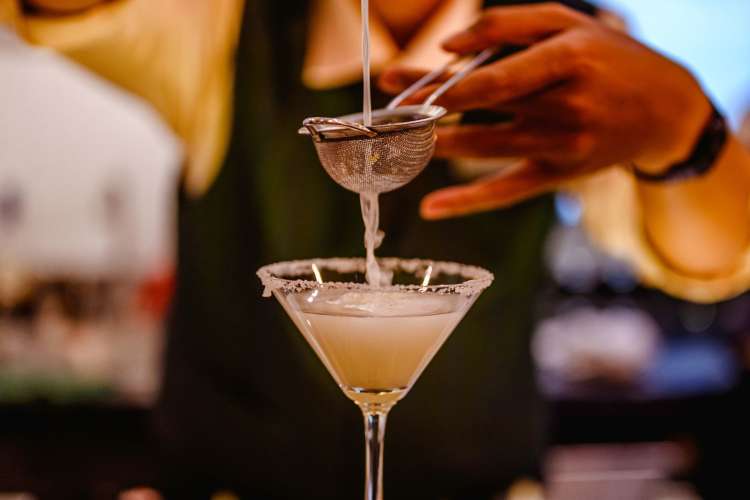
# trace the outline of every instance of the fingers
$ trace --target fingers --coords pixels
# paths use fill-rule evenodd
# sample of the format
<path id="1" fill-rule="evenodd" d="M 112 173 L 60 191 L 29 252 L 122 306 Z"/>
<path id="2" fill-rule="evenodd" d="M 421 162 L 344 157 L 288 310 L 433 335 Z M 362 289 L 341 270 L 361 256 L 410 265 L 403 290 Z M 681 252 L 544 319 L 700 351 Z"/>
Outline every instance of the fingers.
<path id="1" fill-rule="evenodd" d="M 444 107 L 453 112 L 474 109 L 486 109 L 499 104 L 524 97 L 572 78 L 576 70 L 575 61 L 570 56 L 569 43 L 567 34 L 540 43 L 473 72 L 437 100 L 436 104 Z M 437 87 L 433 85 L 417 93 L 405 102 L 412 104 L 423 102 Z"/>
<path id="2" fill-rule="evenodd" d="M 415 69 L 399 67 L 393 67 L 385 70 L 378 80 L 378 86 L 385 93 L 393 95 L 398 94 L 402 92 L 411 85 L 427 74 L 426 71 Z M 451 76 L 451 72 L 447 72 L 435 80 L 435 83 L 441 83 L 446 81 Z"/>
<path id="3" fill-rule="evenodd" d="M 578 137 L 577 133 L 550 129 L 545 130 L 535 125 L 510 124 L 445 126 L 438 129 L 438 139 L 436 143 L 436 156 L 444 158 L 477 158 L 522 157 L 532 158 L 567 157 L 577 146 Z"/>
<path id="4" fill-rule="evenodd" d="M 594 124 L 600 121 L 601 115 L 601 108 L 592 92 L 584 86 L 578 85 L 575 81 L 549 89 L 542 92 L 496 106 L 496 111 L 512 114 L 520 121 L 547 127 L 565 128 L 572 132 L 595 128 Z"/>
<path id="5" fill-rule="evenodd" d="M 532 161 L 527 161 L 511 171 L 492 176 L 467 185 L 450 187 L 436 191 L 426 196 L 421 202 L 421 214 L 424 219 L 433 220 L 457 217 L 502 208 L 552 190 L 567 179 L 567 174 L 547 169 Z"/>
<path id="6" fill-rule="evenodd" d="M 572 27 L 591 21 L 589 17 L 555 2 L 534 5 L 503 7 L 498 7 L 487 10 L 477 23 L 468 29 L 455 35 L 444 42 L 443 46 L 446 50 L 463 54 L 482 50 L 486 48 L 505 44 L 520 45 L 529 45 Z"/>

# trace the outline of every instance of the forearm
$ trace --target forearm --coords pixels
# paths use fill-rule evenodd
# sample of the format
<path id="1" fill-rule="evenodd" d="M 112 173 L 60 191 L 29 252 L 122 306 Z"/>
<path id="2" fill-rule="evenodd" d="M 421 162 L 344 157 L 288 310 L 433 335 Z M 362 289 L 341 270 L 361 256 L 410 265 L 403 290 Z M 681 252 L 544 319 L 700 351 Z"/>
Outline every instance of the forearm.
<path id="1" fill-rule="evenodd" d="M 702 276 L 714 276 L 728 273 L 736 267 L 750 243 L 750 153 L 732 136 L 711 172 L 702 177 L 674 183 L 659 183 L 639 182 L 639 193 L 643 211 L 643 222 L 648 237 L 656 251 L 670 266 L 689 275 Z"/>

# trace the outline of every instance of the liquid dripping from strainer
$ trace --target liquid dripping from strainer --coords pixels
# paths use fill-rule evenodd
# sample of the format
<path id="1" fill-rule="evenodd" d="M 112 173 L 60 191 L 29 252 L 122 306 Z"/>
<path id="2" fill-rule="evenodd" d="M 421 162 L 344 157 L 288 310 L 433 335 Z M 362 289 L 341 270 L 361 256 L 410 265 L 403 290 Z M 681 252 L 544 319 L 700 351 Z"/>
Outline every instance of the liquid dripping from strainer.
<path id="1" fill-rule="evenodd" d="M 366 279 L 371 286 L 386 286 L 391 285 L 392 273 L 384 273 L 380 268 L 375 256 L 375 251 L 381 244 L 385 235 L 379 228 L 379 198 L 377 192 L 362 192 L 360 196 L 361 211 L 365 228 L 365 235 L 364 239 L 366 252 Z M 362 30 L 363 89 L 363 124 L 367 127 L 372 126 L 371 79 L 370 68 L 370 45 L 369 22 L 369 0 L 361 0 Z M 366 149 L 366 158 L 372 157 L 371 144 Z M 368 161 L 369 168 L 372 169 L 373 161 Z"/>

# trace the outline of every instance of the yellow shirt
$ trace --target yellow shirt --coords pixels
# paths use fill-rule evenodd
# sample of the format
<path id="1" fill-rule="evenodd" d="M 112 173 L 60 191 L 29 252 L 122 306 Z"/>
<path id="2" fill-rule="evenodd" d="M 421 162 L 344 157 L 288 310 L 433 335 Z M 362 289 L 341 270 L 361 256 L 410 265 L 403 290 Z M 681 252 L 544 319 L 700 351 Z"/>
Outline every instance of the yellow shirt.
<path id="1" fill-rule="evenodd" d="M 151 103 L 185 142 L 189 159 L 185 174 L 187 190 L 198 195 L 206 190 L 215 176 L 226 150 L 231 122 L 231 94 L 233 78 L 233 59 L 245 0 L 120 0 L 106 3 L 75 15 L 61 17 L 21 16 L 15 0 L 0 0 L 0 21 L 14 26 L 31 42 L 53 48 Z M 607 251 L 632 263 L 643 282 L 677 296 L 697 301 L 716 301 L 739 293 L 750 287 L 750 251 L 734 274 L 713 278 L 697 278 L 683 275 L 669 268 L 653 250 L 644 233 L 634 178 L 623 169 L 613 167 L 576 184 L 573 188 L 580 195 L 585 207 L 584 222 L 594 240 Z M 312 0 L 309 46 L 302 78 L 311 88 L 327 88 L 357 82 L 361 72 L 359 0 Z M 445 0 L 402 51 L 375 14 L 371 20 L 373 73 L 392 63 L 433 68 L 450 57 L 439 49 L 437 41 L 469 24 L 479 12 L 482 0 Z"/>

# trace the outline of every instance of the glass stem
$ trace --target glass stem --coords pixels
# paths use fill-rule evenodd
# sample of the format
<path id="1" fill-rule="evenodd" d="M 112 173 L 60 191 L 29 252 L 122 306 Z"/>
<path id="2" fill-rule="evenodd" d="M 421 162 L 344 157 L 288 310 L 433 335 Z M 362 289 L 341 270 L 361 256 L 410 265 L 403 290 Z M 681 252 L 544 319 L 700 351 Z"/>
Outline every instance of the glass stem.
<path id="1" fill-rule="evenodd" d="M 384 440 L 388 410 L 380 408 L 374 411 L 363 407 L 365 426 L 366 456 L 366 469 L 365 500 L 383 500 L 383 452 Z"/>

